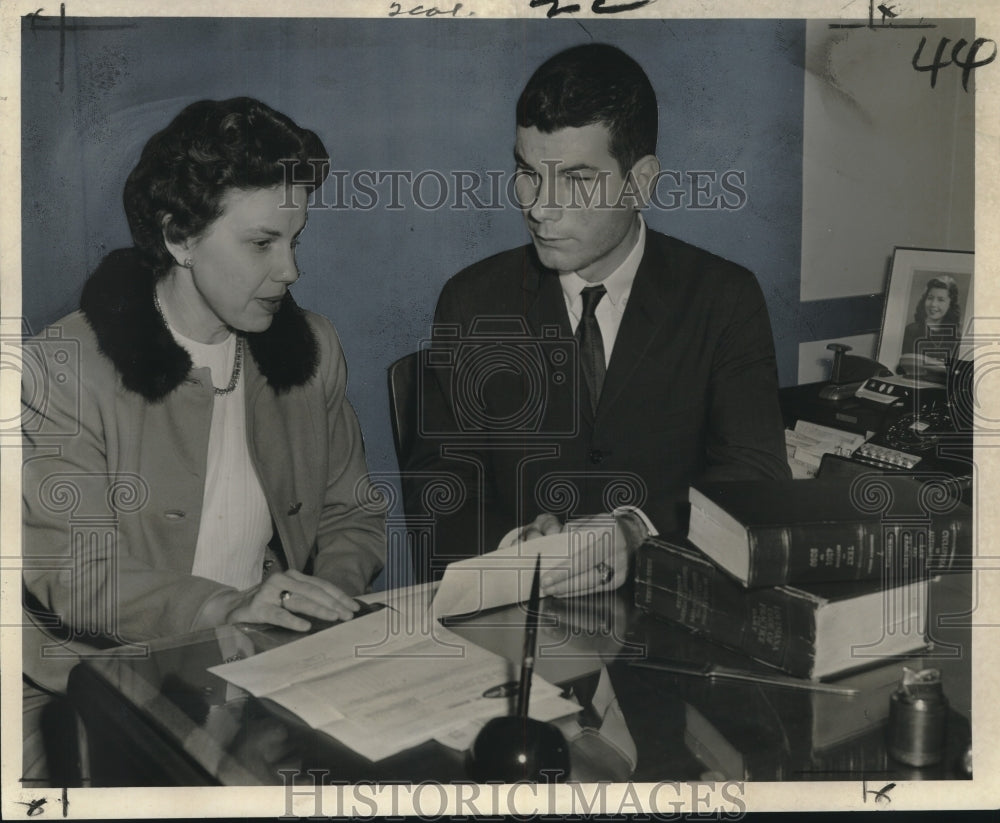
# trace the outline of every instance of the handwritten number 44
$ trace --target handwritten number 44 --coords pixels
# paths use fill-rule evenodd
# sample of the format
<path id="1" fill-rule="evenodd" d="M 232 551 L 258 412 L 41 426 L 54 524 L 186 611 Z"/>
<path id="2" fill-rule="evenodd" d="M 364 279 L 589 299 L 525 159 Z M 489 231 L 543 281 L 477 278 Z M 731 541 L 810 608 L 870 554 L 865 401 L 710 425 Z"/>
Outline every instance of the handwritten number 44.
<path id="1" fill-rule="evenodd" d="M 638 0 L 626 3 L 617 3 L 613 5 L 606 5 L 606 0 L 593 0 L 591 7 L 592 12 L 599 14 L 612 14 L 634 10 L 646 5 L 652 0 Z M 530 8 L 538 8 L 548 5 L 547 17 L 552 18 L 560 14 L 580 11 L 580 4 L 560 5 L 560 0 L 530 0 Z"/>
<path id="2" fill-rule="evenodd" d="M 927 65 L 919 65 L 923 49 L 926 44 L 926 37 L 922 37 L 912 60 L 913 68 L 918 71 L 925 71 L 930 72 L 930 87 L 935 88 L 938 71 L 952 64 L 962 69 L 962 84 L 963 90 L 968 91 L 968 82 L 973 70 L 989 64 L 997 57 L 997 46 L 994 41 L 986 38 L 977 38 L 970 45 L 963 37 L 956 42 L 951 51 L 951 59 L 947 60 L 943 59 L 949 38 L 942 37 L 938 45 L 933 61 Z M 987 43 L 993 46 L 992 54 L 985 58 L 979 60 L 979 52 Z M 967 46 L 969 47 L 963 61 L 962 50 Z"/>

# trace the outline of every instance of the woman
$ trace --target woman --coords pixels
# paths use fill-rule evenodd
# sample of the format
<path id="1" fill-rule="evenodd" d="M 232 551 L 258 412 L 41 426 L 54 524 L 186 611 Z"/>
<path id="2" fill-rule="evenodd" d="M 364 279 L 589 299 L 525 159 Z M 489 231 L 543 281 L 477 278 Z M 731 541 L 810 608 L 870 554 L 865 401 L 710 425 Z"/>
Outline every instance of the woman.
<path id="1" fill-rule="evenodd" d="M 307 200 L 329 171 L 329 157 L 319 137 L 254 99 L 192 103 L 147 143 L 125 186 L 124 204 L 135 247 L 108 254 L 84 287 L 80 308 L 35 341 L 48 379 L 24 382 L 24 530 L 26 627 L 24 672 L 32 698 L 62 691 L 73 657 L 41 655 L 40 646 L 85 653 L 88 647 L 137 641 L 235 622 L 259 622 L 305 631 L 311 618 L 346 619 L 359 607 L 351 597 L 364 591 L 385 560 L 384 504 L 369 482 L 358 422 L 345 396 L 346 366 L 336 332 L 326 319 L 299 309 L 287 290 L 299 278 L 294 251 L 306 222 Z M 78 370 L 66 368 L 65 348 L 48 345 L 53 338 L 79 351 Z"/>
<path id="2" fill-rule="evenodd" d="M 905 327 L 901 355 L 901 360 L 897 372 L 918 374 L 921 365 L 940 367 L 955 352 L 960 332 L 961 315 L 957 283 L 951 275 L 939 274 L 928 280 L 925 290 L 916 307 L 913 321 Z"/>

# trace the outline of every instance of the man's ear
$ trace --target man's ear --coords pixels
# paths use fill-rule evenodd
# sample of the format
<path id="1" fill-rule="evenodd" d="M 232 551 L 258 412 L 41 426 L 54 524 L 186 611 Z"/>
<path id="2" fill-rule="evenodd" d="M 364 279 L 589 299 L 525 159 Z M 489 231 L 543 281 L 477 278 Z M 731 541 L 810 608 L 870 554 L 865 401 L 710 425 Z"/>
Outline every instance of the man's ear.
<path id="1" fill-rule="evenodd" d="M 178 266 L 186 266 L 186 261 L 190 260 L 189 256 L 190 248 L 192 244 L 189 238 L 181 240 L 171 238 L 176 236 L 176 232 L 172 230 L 172 216 L 168 214 L 163 217 L 161 221 L 161 230 L 164 243 L 168 251 Z"/>
<path id="2" fill-rule="evenodd" d="M 658 159 L 655 155 L 650 154 L 642 157 L 633 165 L 630 171 L 630 175 L 635 182 L 642 201 L 636 208 L 643 208 L 648 204 L 652 189 L 660 170 L 660 165 Z"/>

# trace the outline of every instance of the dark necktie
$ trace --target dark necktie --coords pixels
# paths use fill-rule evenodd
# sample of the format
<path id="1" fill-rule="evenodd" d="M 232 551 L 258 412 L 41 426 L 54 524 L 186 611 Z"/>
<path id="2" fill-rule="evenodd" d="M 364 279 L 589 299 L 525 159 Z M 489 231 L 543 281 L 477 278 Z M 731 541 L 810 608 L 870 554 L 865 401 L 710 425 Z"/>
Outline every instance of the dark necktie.
<path id="1" fill-rule="evenodd" d="M 607 291 L 603 285 L 585 287 L 581 293 L 583 304 L 582 315 L 576 331 L 576 335 L 579 343 L 581 371 L 589 392 L 592 411 L 595 415 L 606 371 L 604 348 L 600 329 L 595 314 L 596 307 Z"/>

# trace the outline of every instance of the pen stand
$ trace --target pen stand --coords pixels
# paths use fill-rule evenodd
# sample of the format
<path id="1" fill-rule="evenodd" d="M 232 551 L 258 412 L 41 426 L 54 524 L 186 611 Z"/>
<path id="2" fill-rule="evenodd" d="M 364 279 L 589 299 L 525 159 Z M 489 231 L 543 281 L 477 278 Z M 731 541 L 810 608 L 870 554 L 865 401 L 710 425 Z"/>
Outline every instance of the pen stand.
<path id="1" fill-rule="evenodd" d="M 521 781 L 540 782 L 564 782 L 568 779 L 570 767 L 569 747 L 559 729 L 551 724 L 517 716 L 503 716 L 490 719 L 478 734 L 471 749 L 468 762 L 468 775 L 478 782 L 499 781 L 510 783 Z"/>

